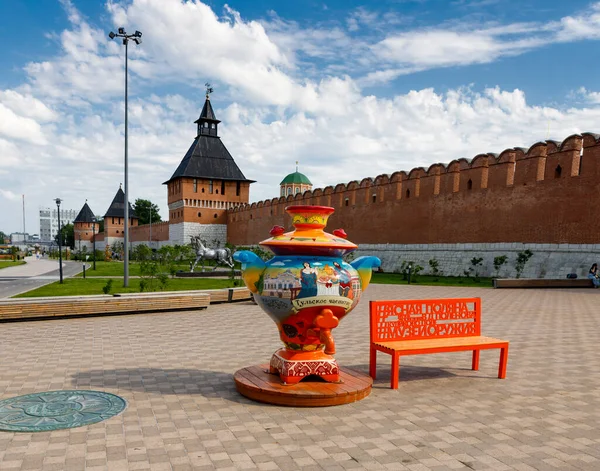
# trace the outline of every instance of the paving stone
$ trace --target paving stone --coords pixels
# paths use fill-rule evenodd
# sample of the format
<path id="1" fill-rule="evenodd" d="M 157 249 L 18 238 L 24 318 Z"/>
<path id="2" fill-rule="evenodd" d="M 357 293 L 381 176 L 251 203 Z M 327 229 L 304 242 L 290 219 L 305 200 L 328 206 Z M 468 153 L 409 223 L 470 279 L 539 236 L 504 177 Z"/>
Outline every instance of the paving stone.
<path id="1" fill-rule="evenodd" d="M 339 364 L 368 372 L 368 300 L 479 296 L 483 299 L 482 334 L 511 340 L 507 379 L 497 380 L 498 351 L 483 351 L 479 372 L 471 372 L 469 352 L 402 357 L 400 389 L 389 390 L 390 356 L 378 355 L 378 378 L 369 397 L 357 403 L 329 408 L 287 408 L 256 403 L 238 395 L 231 376 L 238 368 L 266 362 L 279 345 L 275 324 L 252 303 L 214 305 L 205 311 L 10 323 L 1 324 L 0 335 L 0 398 L 55 389 L 95 389 L 123 396 L 129 405 L 123 413 L 105 422 L 69 430 L 27 434 L 0 432 L 0 469 L 82 470 L 87 469 L 131 470 L 246 469 L 365 469 L 586 470 L 600 467 L 600 441 L 599 418 L 600 384 L 599 367 L 600 319 L 597 290 L 499 290 L 469 288 L 371 285 L 357 308 L 334 330 Z"/>

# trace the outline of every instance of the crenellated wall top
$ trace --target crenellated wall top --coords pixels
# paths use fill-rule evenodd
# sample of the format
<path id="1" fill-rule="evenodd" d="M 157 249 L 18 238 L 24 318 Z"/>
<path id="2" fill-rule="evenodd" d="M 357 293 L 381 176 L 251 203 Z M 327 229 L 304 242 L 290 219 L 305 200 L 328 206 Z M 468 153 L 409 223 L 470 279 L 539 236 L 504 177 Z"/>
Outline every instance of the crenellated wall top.
<path id="1" fill-rule="evenodd" d="M 600 134 L 586 132 L 581 134 L 574 134 L 569 136 L 562 141 L 547 140 L 534 143 L 529 148 L 517 147 L 505 149 L 498 154 L 492 153 L 484 153 L 478 154 L 470 160 L 463 158 L 459 158 L 447 163 L 435 163 L 426 168 L 417 166 L 409 171 L 396 171 L 391 174 L 380 174 L 374 178 L 366 177 L 359 181 L 355 180 L 306 191 L 292 195 L 277 197 L 271 200 L 238 206 L 230 211 L 237 212 L 259 208 L 265 205 L 287 204 L 319 197 L 322 203 L 323 198 L 329 198 L 346 192 L 359 191 L 375 186 L 401 185 L 406 182 L 427 177 L 439 177 L 445 174 L 454 174 L 469 170 L 480 169 L 487 169 L 491 172 L 500 171 L 509 163 L 511 168 L 516 164 L 515 174 L 519 173 L 519 162 L 534 158 L 543 159 L 553 154 L 572 152 L 579 152 L 583 149 L 600 146 Z M 510 179 L 500 179 L 492 181 L 505 181 L 507 186 L 511 186 Z"/>

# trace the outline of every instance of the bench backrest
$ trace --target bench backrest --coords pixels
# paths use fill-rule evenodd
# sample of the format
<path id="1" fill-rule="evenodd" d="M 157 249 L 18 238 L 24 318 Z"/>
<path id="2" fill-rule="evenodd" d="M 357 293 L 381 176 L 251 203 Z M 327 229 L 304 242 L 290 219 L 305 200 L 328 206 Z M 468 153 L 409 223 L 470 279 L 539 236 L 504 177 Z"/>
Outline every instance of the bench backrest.
<path id="1" fill-rule="evenodd" d="M 480 336 L 481 298 L 454 298 L 452 299 L 401 300 L 370 301 L 370 322 L 371 342 L 424 339 L 433 338 Z"/>

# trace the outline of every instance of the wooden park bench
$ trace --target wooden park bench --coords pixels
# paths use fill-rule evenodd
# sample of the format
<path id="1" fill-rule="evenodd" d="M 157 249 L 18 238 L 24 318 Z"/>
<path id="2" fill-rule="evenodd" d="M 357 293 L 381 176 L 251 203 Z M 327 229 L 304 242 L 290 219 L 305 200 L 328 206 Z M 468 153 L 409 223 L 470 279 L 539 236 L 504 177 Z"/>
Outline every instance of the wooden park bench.
<path id="1" fill-rule="evenodd" d="M 40 318 L 54 318 L 76 316 L 112 314 L 129 314 L 164 311 L 206 309 L 210 302 L 210 294 L 200 292 L 181 294 L 176 292 L 167 293 L 137 294 L 133 296 L 115 296 L 107 295 L 48 297 L 7 299 L 0 300 L 0 321 Z"/>
<path id="2" fill-rule="evenodd" d="M 401 355 L 410 355 L 462 351 L 472 351 L 472 370 L 478 370 L 480 350 L 500 348 L 500 359 L 498 377 L 502 379 L 506 376 L 509 341 L 481 336 L 481 298 L 457 298 L 450 299 L 370 301 L 370 376 L 376 380 L 376 364 L 377 350 L 392 355 L 391 378 L 391 389 L 397 389 L 399 380 L 399 359 Z"/>

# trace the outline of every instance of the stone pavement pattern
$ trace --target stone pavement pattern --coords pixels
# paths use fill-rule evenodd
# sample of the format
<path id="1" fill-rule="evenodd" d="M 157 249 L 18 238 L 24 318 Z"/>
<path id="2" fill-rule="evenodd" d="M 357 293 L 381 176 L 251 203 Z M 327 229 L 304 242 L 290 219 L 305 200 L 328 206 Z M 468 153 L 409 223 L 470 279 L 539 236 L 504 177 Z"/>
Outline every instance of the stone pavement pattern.
<path id="1" fill-rule="evenodd" d="M 206 311 L 0 324 L 0 399 L 41 391 L 65 389 L 96 389 L 118 394 L 129 402 L 125 412 L 104 422 L 75 429 L 32 434 L 0 432 L 0 470 L 138 470 L 245 469 L 322 470 L 371 469 L 446 470 L 450 469 L 501 470 L 589 470 L 600 469 L 600 375 L 598 293 L 594 290 L 491 290 L 467 288 L 371 285 L 359 307 L 334 331 L 340 364 L 368 372 L 368 298 L 383 299 L 481 296 L 483 300 L 482 334 L 511 340 L 507 380 L 497 380 L 498 351 L 482 351 L 480 372 L 470 371 L 470 352 L 402 357 L 400 388 L 389 390 L 389 356 L 379 355 L 378 379 L 370 396 L 359 403 L 329 408 L 286 408 L 255 403 L 237 395 L 231 375 L 242 366 L 266 362 L 279 343 L 274 323 L 252 303 L 211 306 Z"/>

